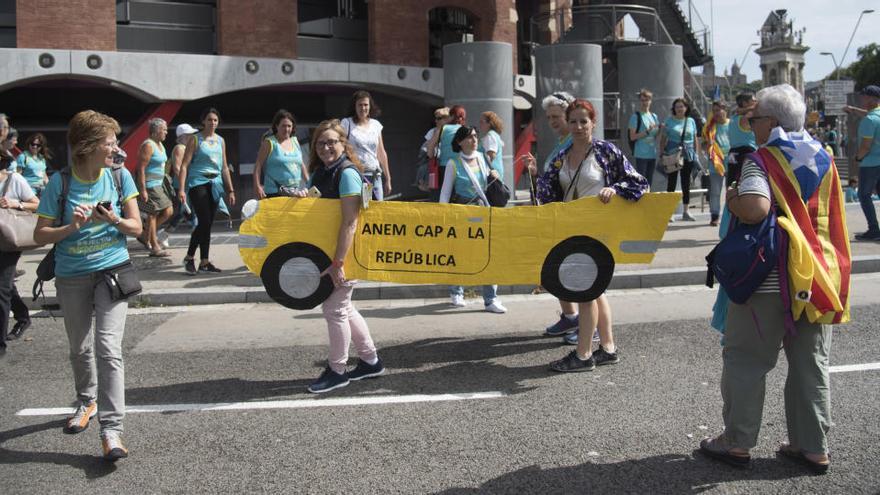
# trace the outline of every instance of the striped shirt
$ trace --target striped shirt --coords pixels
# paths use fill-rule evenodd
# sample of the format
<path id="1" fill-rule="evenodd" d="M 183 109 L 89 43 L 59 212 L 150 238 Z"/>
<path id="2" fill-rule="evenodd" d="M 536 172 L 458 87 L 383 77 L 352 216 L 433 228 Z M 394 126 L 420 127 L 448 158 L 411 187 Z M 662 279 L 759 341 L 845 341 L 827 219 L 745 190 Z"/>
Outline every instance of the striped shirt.
<path id="1" fill-rule="evenodd" d="M 767 176 L 761 168 L 752 159 L 747 159 L 744 163 L 738 188 L 738 196 L 750 195 L 758 195 L 766 198 L 772 202 L 769 180 Z M 765 280 L 757 289 L 754 293 L 780 293 L 779 273 L 778 268 L 774 267 Z"/>

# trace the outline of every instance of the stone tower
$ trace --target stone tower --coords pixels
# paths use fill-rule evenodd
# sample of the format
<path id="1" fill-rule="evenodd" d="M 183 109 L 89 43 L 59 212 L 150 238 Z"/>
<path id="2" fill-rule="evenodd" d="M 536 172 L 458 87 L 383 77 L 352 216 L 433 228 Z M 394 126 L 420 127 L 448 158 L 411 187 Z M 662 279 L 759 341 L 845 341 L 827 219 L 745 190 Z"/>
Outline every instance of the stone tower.
<path id="1" fill-rule="evenodd" d="M 804 90 L 803 70 L 804 66 L 804 53 L 810 49 L 802 44 L 803 35 L 805 28 L 795 31 L 785 9 L 780 9 L 770 13 L 758 34 L 761 39 L 761 46 L 755 51 L 760 57 L 760 65 L 764 86 L 788 83 L 803 94 Z"/>

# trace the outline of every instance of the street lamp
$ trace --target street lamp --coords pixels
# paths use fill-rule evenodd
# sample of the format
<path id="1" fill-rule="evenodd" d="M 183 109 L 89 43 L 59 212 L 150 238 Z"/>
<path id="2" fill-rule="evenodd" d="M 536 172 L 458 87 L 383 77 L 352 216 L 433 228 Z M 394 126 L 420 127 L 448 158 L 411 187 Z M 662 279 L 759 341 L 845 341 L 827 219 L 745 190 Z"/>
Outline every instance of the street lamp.
<path id="1" fill-rule="evenodd" d="M 833 53 L 829 52 L 820 52 L 820 55 L 830 56 L 831 57 L 835 67 L 836 76 L 835 80 L 839 80 L 840 75 L 838 70 L 837 72 L 837 67 L 838 67 L 836 59 Z"/>
<path id="2" fill-rule="evenodd" d="M 749 53 L 751 48 L 760 45 L 757 43 L 751 43 L 747 48 L 741 61 L 739 65 L 740 69 L 743 69 L 743 65 L 747 56 Z"/>
<path id="3" fill-rule="evenodd" d="M 843 55 L 840 62 L 841 64 L 844 63 L 846 56 L 859 25 L 862 18 L 865 14 L 869 14 L 875 11 L 872 9 L 866 9 L 861 12 L 852 33 Z M 839 77 L 839 70 L 840 66 L 837 64 L 836 69 L 838 72 L 838 79 Z"/>

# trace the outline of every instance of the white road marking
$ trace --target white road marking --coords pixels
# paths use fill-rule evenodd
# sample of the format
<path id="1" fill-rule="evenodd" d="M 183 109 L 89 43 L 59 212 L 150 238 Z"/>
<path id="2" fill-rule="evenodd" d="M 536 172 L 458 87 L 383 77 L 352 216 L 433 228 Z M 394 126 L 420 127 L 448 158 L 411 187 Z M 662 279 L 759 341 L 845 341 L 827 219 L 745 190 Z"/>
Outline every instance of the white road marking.
<path id="1" fill-rule="evenodd" d="M 152 413 L 175 412 L 190 412 L 271 409 L 288 409 L 393 404 L 431 402 L 455 401 L 500 398 L 508 395 L 502 392 L 495 391 L 490 392 L 425 395 L 385 396 L 326 399 L 311 399 L 251 402 L 192 404 L 173 404 L 130 406 L 126 408 L 126 413 Z M 16 416 L 56 416 L 73 414 L 75 408 L 65 407 L 37 408 L 24 409 L 17 412 Z"/>
<path id="2" fill-rule="evenodd" d="M 857 371 L 880 370 L 880 362 L 873 362 L 875 363 L 870 363 L 847 365 L 831 366 L 829 370 L 831 373 L 835 373 Z"/>

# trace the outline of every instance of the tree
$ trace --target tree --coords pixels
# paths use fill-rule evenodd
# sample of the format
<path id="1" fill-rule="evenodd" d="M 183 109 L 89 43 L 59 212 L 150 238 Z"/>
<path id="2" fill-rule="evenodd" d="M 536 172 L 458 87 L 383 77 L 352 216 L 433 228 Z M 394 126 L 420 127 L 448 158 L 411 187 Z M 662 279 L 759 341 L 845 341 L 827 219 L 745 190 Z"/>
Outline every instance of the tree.
<path id="1" fill-rule="evenodd" d="M 840 76 L 846 78 L 852 78 L 855 82 L 856 88 L 862 88 L 871 84 L 880 84 L 880 46 L 876 42 L 871 44 L 858 48 L 857 52 L 858 56 L 858 60 L 846 67 L 840 69 Z M 833 71 L 828 77 L 828 79 L 837 79 L 837 71 Z"/>

